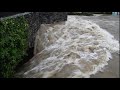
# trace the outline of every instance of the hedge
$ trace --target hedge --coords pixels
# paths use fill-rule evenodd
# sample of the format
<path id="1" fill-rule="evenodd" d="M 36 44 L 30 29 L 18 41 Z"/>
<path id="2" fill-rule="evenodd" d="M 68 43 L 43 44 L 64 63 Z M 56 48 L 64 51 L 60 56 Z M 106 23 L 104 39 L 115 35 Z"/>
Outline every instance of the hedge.
<path id="1" fill-rule="evenodd" d="M 28 54 L 26 52 L 26 51 L 28 47 L 27 38 L 27 33 L 26 31 L 28 27 L 28 24 L 24 17 L 25 16 L 19 16 L 21 17 L 13 18 L 5 19 L 1 21 L 0 22 L 0 77 L 9 78 L 9 77 L 13 77 L 15 72 L 15 69 L 19 62 L 22 61 L 23 57 Z"/>

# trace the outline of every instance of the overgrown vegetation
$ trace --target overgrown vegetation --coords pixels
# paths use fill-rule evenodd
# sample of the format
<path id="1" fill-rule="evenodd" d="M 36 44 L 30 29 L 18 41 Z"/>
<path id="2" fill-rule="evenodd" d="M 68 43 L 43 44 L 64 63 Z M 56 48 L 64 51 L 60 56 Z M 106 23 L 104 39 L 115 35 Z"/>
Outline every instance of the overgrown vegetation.
<path id="1" fill-rule="evenodd" d="M 28 26 L 27 22 L 23 16 L 17 18 L 13 18 L 7 19 L 0 21 L 0 77 L 6 77 L 4 78 L 13 77 L 14 73 L 15 73 L 15 69 L 17 65 L 22 59 L 25 55 L 27 55 L 26 51 L 28 46 L 27 39 L 27 34 L 26 30 L 28 27 Z"/>

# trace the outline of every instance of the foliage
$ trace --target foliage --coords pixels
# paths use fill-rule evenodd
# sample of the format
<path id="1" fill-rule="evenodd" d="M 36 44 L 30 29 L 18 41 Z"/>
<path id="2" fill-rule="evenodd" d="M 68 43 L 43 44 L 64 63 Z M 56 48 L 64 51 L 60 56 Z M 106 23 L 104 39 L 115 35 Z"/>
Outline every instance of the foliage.
<path id="1" fill-rule="evenodd" d="M 21 16 L 17 18 L 11 18 L 0 21 L 0 77 L 6 77 L 4 78 L 12 77 L 15 72 L 15 70 L 14 70 L 16 66 L 22 59 L 24 55 L 28 55 L 26 53 L 27 46 L 28 48 L 27 38 L 27 34 L 26 30 L 28 27 L 28 26 L 27 22 L 23 16 Z"/>

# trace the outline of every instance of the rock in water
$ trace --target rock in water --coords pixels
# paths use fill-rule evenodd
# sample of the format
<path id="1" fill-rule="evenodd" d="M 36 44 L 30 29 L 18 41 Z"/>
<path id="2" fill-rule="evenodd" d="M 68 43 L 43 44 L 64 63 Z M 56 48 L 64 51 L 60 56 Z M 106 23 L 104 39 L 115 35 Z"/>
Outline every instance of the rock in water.
<path id="1" fill-rule="evenodd" d="M 63 24 L 44 24 L 40 26 L 42 27 L 38 30 L 36 38 L 35 43 L 34 57 L 24 65 L 20 72 L 16 74 L 18 77 L 29 78 L 86 78 L 90 77 L 90 75 L 94 74 L 101 70 L 104 66 L 108 64 L 108 60 L 113 57 L 111 57 L 111 53 L 115 52 L 119 52 L 119 42 L 116 40 L 114 38 L 111 34 L 101 28 L 96 24 L 92 22 L 85 20 L 81 19 L 76 19 L 76 17 L 74 16 L 68 16 L 68 20 Z"/>

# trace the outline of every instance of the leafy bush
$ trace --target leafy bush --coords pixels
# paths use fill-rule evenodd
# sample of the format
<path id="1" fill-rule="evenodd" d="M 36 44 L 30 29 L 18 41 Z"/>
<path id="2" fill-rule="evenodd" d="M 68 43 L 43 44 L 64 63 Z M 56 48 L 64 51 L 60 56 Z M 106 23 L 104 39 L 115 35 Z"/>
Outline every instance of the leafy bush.
<path id="1" fill-rule="evenodd" d="M 28 26 L 27 22 L 23 16 L 16 18 L 11 18 L 0 21 L 0 77 L 6 77 L 4 78 L 12 77 L 13 77 L 13 76 L 15 72 L 15 70 L 14 70 L 16 66 L 22 59 L 26 54 L 27 46 L 28 48 L 27 38 L 27 34 L 26 30 L 28 27 Z"/>

